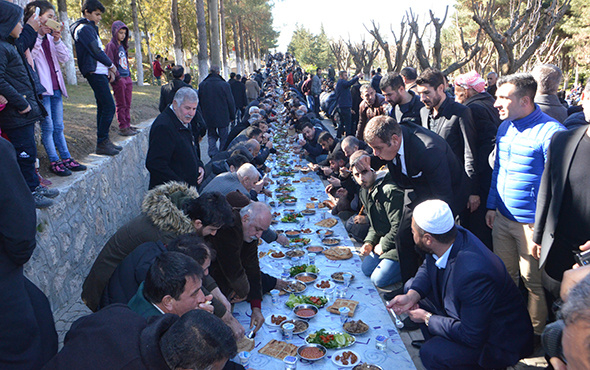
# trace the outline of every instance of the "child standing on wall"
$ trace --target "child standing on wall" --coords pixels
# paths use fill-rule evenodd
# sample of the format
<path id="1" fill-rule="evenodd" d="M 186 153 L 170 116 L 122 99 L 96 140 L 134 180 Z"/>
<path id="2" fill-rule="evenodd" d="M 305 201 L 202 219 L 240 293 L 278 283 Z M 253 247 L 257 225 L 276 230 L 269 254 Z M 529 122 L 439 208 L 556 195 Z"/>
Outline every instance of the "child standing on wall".
<path id="1" fill-rule="evenodd" d="M 129 28 L 121 21 L 115 21 L 112 25 L 112 39 L 107 45 L 105 51 L 107 55 L 113 62 L 116 67 L 115 78 L 111 83 L 116 103 L 116 112 L 119 125 L 120 135 L 125 136 L 131 136 L 138 133 L 136 129 L 130 125 L 130 111 L 133 86 L 128 59 L 128 48 Z"/>
<path id="2" fill-rule="evenodd" d="M 60 63 L 65 63 L 71 58 L 65 45 L 61 40 L 62 25 L 55 21 L 55 11 L 52 4 L 44 0 L 30 2 L 26 7 L 24 21 L 27 22 L 28 18 L 34 16 L 36 8 L 40 9 L 39 20 L 41 25 L 38 31 L 38 36 L 32 52 L 32 56 L 36 66 L 40 81 L 46 91 L 42 95 L 42 102 L 48 114 L 41 123 L 42 141 L 50 161 L 50 171 L 59 176 L 69 176 L 74 171 L 83 171 L 87 168 L 73 159 L 70 155 L 64 134 L 63 109 L 63 103 L 62 96 L 68 97 L 63 76 L 61 72 Z"/>

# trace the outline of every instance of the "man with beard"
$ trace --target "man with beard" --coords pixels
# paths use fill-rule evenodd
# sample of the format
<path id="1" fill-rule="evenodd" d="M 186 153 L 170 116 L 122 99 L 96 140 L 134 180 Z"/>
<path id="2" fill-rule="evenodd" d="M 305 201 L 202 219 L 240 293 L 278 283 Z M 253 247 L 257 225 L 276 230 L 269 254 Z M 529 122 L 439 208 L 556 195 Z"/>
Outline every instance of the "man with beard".
<path id="1" fill-rule="evenodd" d="M 480 198 L 482 204 L 486 204 L 491 181 L 492 169 L 489 164 L 489 157 L 494 147 L 496 133 L 500 122 L 498 111 L 494 106 L 495 99 L 485 91 L 485 82 L 477 72 L 472 71 L 465 74 L 459 75 L 455 80 L 455 101 L 466 106 L 471 110 L 477 136 L 477 153 L 476 170 L 479 176 L 479 186 L 475 191 Z M 461 221 L 463 226 L 473 232 L 488 248 L 492 249 L 492 242 L 491 231 L 485 223 L 486 207 L 479 207 L 475 209 L 471 209 L 463 214 Z"/>
<path id="2" fill-rule="evenodd" d="M 197 112 L 198 98 L 196 91 L 189 87 L 183 87 L 176 92 L 173 103 L 158 116 L 150 129 L 148 150 L 146 160 L 146 167 L 150 173 L 149 189 L 170 181 L 181 181 L 195 187 L 203 181 L 205 173 L 203 164 L 198 156 L 194 138 L 191 128 L 191 121 Z"/>
<path id="3" fill-rule="evenodd" d="M 449 206 L 441 200 L 428 200 L 415 207 L 412 224 L 412 232 L 416 247 L 428 255 L 415 277 L 405 284 L 405 294 L 396 296 L 387 306 L 398 314 L 407 313 L 414 322 L 419 323 L 426 341 L 414 343 L 421 346 L 420 357 L 426 369 L 456 369 L 501 368 L 514 365 L 533 350 L 533 332 L 523 299 L 499 257 L 495 255 L 470 232 L 454 223 L 454 218 Z"/>
<path id="4" fill-rule="evenodd" d="M 362 204 L 368 217 L 370 226 L 360 252 L 365 256 L 362 265 L 362 270 L 365 275 L 370 277 L 374 285 L 381 288 L 401 281 L 400 270 L 395 241 L 403 207 L 404 191 L 394 184 L 388 171 L 381 171 L 375 172 L 371 167 L 371 159 L 367 152 L 357 151 L 350 158 L 352 173 L 355 180 L 361 187 L 359 195 Z"/>
<path id="5" fill-rule="evenodd" d="M 481 198 L 478 194 L 479 186 L 476 164 L 476 149 L 477 133 L 474 128 L 473 120 L 470 109 L 452 100 L 445 94 L 445 77 L 440 71 L 433 69 L 426 69 L 417 80 L 417 90 L 424 105 L 420 112 L 422 125 L 445 139 L 463 166 L 470 180 L 471 190 L 468 203 L 466 205 L 469 211 L 473 212 L 478 209 L 481 203 Z"/>
<path id="6" fill-rule="evenodd" d="M 359 140 L 363 140 L 364 130 L 368 121 L 375 116 L 386 114 L 386 101 L 383 95 L 377 93 L 375 89 L 369 84 L 361 85 L 360 91 L 362 99 L 363 99 L 359 106 L 359 116 L 356 136 Z"/>
<path id="7" fill-rule="evenodd" d="M 383 77 L 381 81 L 381 89 L 386 100 L 390 104 L 392 108 L 389 114 L 400 124 L 413 123 L 421 126 L 420 111 L 424 105 L 417 94 L 410 89 L 406 90 L 406 85 L 404 84 L 404 80 L 400 74 L 393 72 Z"/>

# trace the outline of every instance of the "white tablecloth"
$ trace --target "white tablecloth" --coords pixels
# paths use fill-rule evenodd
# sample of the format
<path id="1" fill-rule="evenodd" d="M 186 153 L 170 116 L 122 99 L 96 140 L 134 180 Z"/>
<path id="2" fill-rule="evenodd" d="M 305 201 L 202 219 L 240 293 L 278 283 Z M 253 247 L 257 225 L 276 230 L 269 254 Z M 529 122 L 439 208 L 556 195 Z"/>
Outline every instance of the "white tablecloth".
<path id="1" fill-rule="evenodd" d="M 362 362 L 377 364 L 385 370 L 392 369 L 416 369 L 377 291 L 371 281 L 361 271 L 361 258 L 354 252 L 352 259 L 341 261 L 331 261 L 321 254 L 317 255 L 315 263 L 320 270 L 319 279 L 329 279 L 332 273 L 340 271 L 350 271 L 355 275 L 346 298 L 360 302 L 354 314 L 353 320 L 361 319 L 371 327 L 368 333 L 356 337 L 356 343 L 348 348 L 359 354 Z M 271 314 L 280 314 L 289 318 L 295 318 L 291 310 L 285 305 L 288 295 L 281 296 L 276 308 L 272 303 L 271 297 L 267 294 L 263 298 L 262 311 L 267 321 L 256 336 L 256 348 L 251 352 L 250 369 L 285 369 L 281 360 L 257 353 L 272 339 L 283 340 L 279 328 L 269 326 Z M 282 214 L 275 219 L 280 220 L 285 209 L 303 210 L 312 196 L 321 200 L 328 199 L 321 181 L 315 173 L 304 174 L 298 173 L 289 180 L 297 180 L 304 176 L 313 177 L 314 182 L 298 183 L 292 184 L 296 189 L 291 195 L 298 198 L 296 206 L 287 206 L 279 205 L 271 210 Z M 339 315 L 331 314 L 323 307 L 315 318 L 310 320 L 310 327 L 305 333 L 295 336 L 290 342 L 297 346 L 305 344 L 305 336 L 322 328 L 335 331 L 343 331 Z M 315 232 L 319 227 L 313 225 L 324 217 L 332 217 L 326 209 L 316 209 L 315 215 L 302 218 L 300 223 L 279 223 L 271 227 L 284 230 L 309 228 L 313 230 L 312 234 L 300 235 L 311 239 L 311 245 L 322 245 L 320 239 Z M 283 271 L 283 265 L 290 265 L 290 258 L 276 260 L 267 255 L 260 260 L 261 270 L 278 278 Z M 328 350 L 327 356 L 322 360 L 312 363 L 298 361 L 298 369 L 337 369 L 330 358 L 336 350 Z M 251 310 L 249 303 L 243 302 L 235 305 L 234 315 L 243 326 L 249 327 Z M 340 245 L 353 247 L 353 243 L 348 237 L 342 222 L 336 217 L 339 222 L 333 228 L 334 236 L 341 240 Z M 376 350 L 375 339 L 379 334 L 388 337 L 386 351 Z M 285 251 L 289 250 L 276 243 L 267 244 L 263 242 L 259 247 L 259 251 L 266 251 L 270 249 Z M 322 291 L 309 284 L 303 295 L 323 295 Z M 260 195 L 259 200 L 269 202 L 273 200 L 278 204 L 276 195 L 271 199 Z M 273 178 L 276 183 L 269 188 L 274 191 L 277 186 L 276 181 L 285 177 Z M 301 258 L 301 263 L 308 263 L 307 255 Z"/>

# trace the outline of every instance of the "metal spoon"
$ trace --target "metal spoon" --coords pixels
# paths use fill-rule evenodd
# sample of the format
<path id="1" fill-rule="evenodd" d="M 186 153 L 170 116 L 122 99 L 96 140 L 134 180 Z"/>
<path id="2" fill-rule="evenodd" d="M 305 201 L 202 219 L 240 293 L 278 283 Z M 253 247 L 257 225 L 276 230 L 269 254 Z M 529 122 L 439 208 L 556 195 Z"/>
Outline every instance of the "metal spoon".
<path id="1" fill-rule="evenodd" d="M 399 319 L 395 312 L 392 308 L 388 308 L 389 311 L 393 316 L 395 320 L 395 326 L 399 329 L 403 328 L 404 326 L 403 322 Z M 389 302 L 386 303 L 389 304 Z"/>

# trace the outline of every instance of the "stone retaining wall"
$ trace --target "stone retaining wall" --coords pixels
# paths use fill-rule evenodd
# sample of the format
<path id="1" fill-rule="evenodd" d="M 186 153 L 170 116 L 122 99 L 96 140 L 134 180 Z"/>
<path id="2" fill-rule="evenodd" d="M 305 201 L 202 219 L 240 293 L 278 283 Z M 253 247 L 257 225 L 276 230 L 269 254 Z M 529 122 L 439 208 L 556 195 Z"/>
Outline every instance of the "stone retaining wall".
<path id="1" fill-rule="evenodd" d="M 100 156 L 92 154 L 82 162 L 88 165 L 87 171 L 64 178 L 52 178 L 54 185 L 61 193 L 56 199 L 55 205 L 46 209 L 37 211 L 37 247 L 31 259 L 25 267 L 26 276 L 39 287 L 48 297 L 57 320 L 59 312 L 79 299 L 83 282 L 94 260 L 110 236 L 121 226 L 139 213 L 141 202 L 148 188 L 148 173 L 145 167 L 150 120 L 139 125 L 141 133 L 116 143 L 124 147 L 121 153 L 114 157 Z"/>

